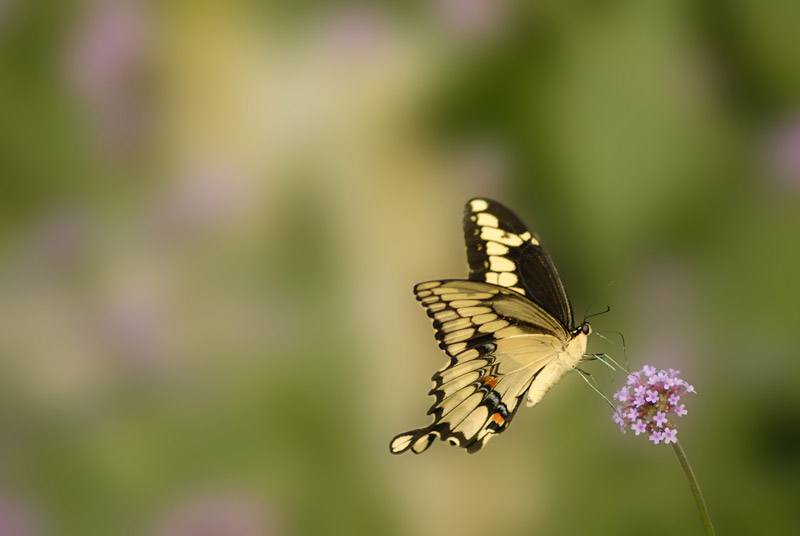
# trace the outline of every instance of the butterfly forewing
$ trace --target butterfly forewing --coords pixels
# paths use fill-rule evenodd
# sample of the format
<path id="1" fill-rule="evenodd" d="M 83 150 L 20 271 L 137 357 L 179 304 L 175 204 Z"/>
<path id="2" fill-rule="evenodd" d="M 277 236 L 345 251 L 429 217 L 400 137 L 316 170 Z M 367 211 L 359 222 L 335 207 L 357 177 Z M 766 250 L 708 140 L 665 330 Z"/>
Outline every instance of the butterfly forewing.
<path id="1" fill-rule="evenodd" d="M 446 280 L 421 283 L 414 288 L 416 296 L 432 319 L 439 344 L 450 359 L 432 378 L 433 384 L 430 394 L 436 398 L 428 413 L 434 417 L 429 426 L 398 435 L 391 441 L 391 452 L 399 453 L 409 449 L 417 453 L 424 451 L 438 437 L 473 452 L 480 449 L 492 436 L 505 430 L 516 412 L 531 383 L 541 369 L 553 359 L 568 335 L 559 322 L 544 310 L 515 291 L 499 286 L 476 281 Z"/>
<path id="2" fill-rule="evenodd" d="M 470 273 L 469 279 L 509 288 L 533 301 L 559 321 L 565 329 L 570 329 L 573 322 L 571 308 L 564 286 L 550 257 L 542 247 L 538 238 L 528 230 L 522 221 L 511 211 L 501 204 L 486 198 L 474 198 L 465 205 L 463 225 Z"/>

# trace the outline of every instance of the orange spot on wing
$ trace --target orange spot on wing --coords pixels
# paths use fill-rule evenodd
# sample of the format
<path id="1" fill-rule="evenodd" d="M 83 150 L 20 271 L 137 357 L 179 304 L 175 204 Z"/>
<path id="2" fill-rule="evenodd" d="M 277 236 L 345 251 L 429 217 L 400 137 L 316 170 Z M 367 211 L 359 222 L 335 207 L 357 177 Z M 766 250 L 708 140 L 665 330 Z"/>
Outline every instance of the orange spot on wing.
<path id="1" fill-rule="evenodd" d="M 492 414 L 491 419 L 493 421 L 499 426 L 503 426 L 502 425 L 505 421 L 505 420 L 500 413 L 496 412 Z"/>
<path id="2" fill-rule="evenodd" d="M 496 376 L 487 376 L 482 380 L 485 385 L 486 385 L 491 389 L 492 389 L 496 386 L 499 381 Z"/>

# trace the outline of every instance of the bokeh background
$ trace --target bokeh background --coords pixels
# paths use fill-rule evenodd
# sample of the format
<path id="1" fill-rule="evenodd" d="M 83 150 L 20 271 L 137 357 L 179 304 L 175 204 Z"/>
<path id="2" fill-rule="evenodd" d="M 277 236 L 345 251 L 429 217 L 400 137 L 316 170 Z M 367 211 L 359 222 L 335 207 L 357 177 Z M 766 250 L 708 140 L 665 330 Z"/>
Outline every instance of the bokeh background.
<path id="1" fill-rule="evenodd" d="M 392 435 L 427 422 L 429 376 L 442 362 L 427 319 L 409 291 L 417 280 L 467 275 L 460 223 L 463 203 L 471 196 L 488 195 L 509 204 L 542 236 L 559 266 L 577 312 L 613 307 L 593 324 L 613 341 L 593 337 L 589 347 L 637 367 L 647 363 L 678 368 L 698 387 L 680 431 L 721 534 L 791 534 L 797 530 L 800 489 L 800 362 L 797 345 L 800 298 L 800 3 L 792 0 L 677 1 L 441 0 L 401 3 L 332 4 L 327 2 L 90 0 L 86 2 L 2 0 L 0 9 L 0 534 L 11 536 L 141 534 L 158 536 L 340 534 L 698 534 L 701 528 L 689 491 L 670 449 L 618 432 L 603 401 L 575 375 L 567 376 L 535 410 L 520 411 L 510 432 L 473 457 L 441 444 L 421 456 L 388 454 Z M 591 370 L 608 393 L 625 379 L 596 364 Z M 625 333 L 627 356 L 619 349 L 613 329 Z"/>

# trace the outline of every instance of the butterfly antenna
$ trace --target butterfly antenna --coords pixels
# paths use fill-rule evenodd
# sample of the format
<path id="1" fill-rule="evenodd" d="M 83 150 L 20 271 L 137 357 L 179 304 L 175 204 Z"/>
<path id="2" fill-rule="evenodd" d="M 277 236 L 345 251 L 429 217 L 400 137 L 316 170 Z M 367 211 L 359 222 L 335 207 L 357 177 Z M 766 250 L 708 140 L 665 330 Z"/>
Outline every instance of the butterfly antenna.
<path id="1" fill-rule="evenodd" d="M 590 304 L 585 308 L 583 316 L 583 320 L 581 321 L 581 325 L 585 323 L 588 314 L 590 309 L 592 308 L 593 304 Z"/>
<path id="2" fill-rule="evenodd" d="M 607 396 L 600 391 L 599 388 L 594 385 L 593 380 L 594 380 L 591 374 L 579 368 L 575 368 L 580 373 L 580 377 L 599 395 L 605 400 L 612 409 L 616 411 L 616 407 Z M 592 378 L 591 382 L 589 378 Z"/>
<path id="3" fill-rule="evenodd" d="M 602 315 L 607 313 L 611 311 L 611 309 L 610 305 L 607 305 L 605 310 L 587 315 L 584 315 L 584 322 L 590 318 Z"/>
<path id="4" fill-rule="evenodd" d="M 582 324 L 589 318 L 593 316 L 597 316 L 600 314 L 604 314 L 610 311 L 610 306 L 607 306 L 606 310 L 600 313 L 596 313 L 588 315 L 589 310 L 591 310 L 593 303 L 585 308 L 582 322 L 580 323 Z M 606 286 L 606 290 L 610 289 L 615 283 L 615 281 L 611 279 Z"/>

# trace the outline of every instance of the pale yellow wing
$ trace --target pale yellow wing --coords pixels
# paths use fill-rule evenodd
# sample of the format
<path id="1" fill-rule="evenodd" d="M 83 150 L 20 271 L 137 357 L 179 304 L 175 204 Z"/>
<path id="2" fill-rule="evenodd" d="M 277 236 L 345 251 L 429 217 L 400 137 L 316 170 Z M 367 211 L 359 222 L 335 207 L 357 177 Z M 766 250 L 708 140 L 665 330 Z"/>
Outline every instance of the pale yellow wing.
<path id="1" fill-rule="evenodd" d="M 436 399 L 427 414 L 433 415 L 433 422 L 427 426 L 399 434 L 390 443 L 390 451 L 397 454 L 408 450 L 421 454 L 437 437 L 473 452 L 483 447 L 489 439 L 507 428 L 532 382 L 543 368 L 555 358 L 569 336 L 558 321 L 534 303 L 512 290 L 483 282 L 460 280 L 441 280 L 417 284 L 413 291 L 432 319 L 440 346 L 450 358 L 448 363 L 432 376 L 433 386 L 430 392 Z"/>

